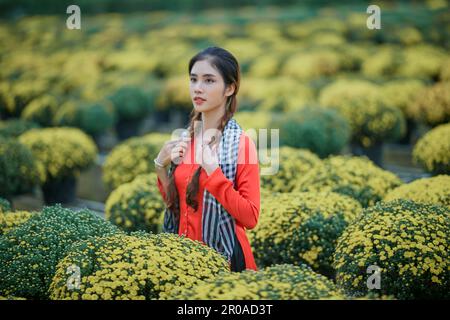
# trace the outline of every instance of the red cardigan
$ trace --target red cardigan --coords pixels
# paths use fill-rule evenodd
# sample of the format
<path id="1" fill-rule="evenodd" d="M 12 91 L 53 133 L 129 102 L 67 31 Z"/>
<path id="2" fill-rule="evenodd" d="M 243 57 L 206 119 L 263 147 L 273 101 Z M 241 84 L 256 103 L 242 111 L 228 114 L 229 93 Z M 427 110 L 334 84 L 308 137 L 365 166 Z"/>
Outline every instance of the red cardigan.
<path id="1" fill-rule="evenodd" d="M 199 165 L 195 163 L 195 153 L 190 151 L 194 149 L 194 143 L 193 138 L 182 162 L 177 167 L 175 171 L 175 181 L 179 195 L 180 205 L 180 214 L 179 235 L 185 234 L 187 237 L 204 243 L 202 237 L 202 217 L 203 197 L 204 189 L 211 193 L 236 221 L 235 228 L 236 235 L 244 253 L 246 269 L 257 270 L 251 247 L 245 232 L 246 229 L 253 229 L 256 225 L 259 217 L 260 207 L 260 181 L 256 147 L 252 139 L 243 132 L 240 138 L 237 169 L 235 179 L 237 191 L 233 186 L 233 183 L 227 179 L 219 166 L 209 177 L 204 169 L 202 169 L 199 178 L 198 207 L 197 211 L 186 204 L 186 192 L 187 186 L 192 176 Z M 166 195 L 163 189 L 160 179 L 158 177 L 157 182 L 158 187 L 163 198 L 166 202 Z M 191 159 L 190 164 L 185 163 L 185 159 Z"/>

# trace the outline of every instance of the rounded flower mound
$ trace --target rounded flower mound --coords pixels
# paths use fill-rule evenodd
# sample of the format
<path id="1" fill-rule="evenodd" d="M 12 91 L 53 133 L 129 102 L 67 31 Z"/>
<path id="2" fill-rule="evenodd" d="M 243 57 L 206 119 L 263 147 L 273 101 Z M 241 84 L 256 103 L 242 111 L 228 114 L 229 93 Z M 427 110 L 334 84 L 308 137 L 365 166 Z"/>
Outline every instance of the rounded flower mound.
<path id="1" fill-rule="evenodd" d="M 116 116 L 111 103 L 107 101 L 100 101 L 93 103 L 82 103 L 71 106 L 69 101 L 55 116 L 54 122 L 60 125 L 65 125 L 79 128 L 88 134 L 94 137 L 99 135 L 108 130 L 112 127 L 116 120 Z"/>
<path id="2" fill-rule="evenodd" d="M 131 138 L 117 146 L 110 152 L 105 161 L 103 169 L 103 181 L 110 189 L 115 189 L 122 184 L 130 182 L 139 175 L 154 172 L 154 165 L 153 161 L 158 154 L 165 141 L 170 140 L 170 135 L 164 134 L 149 134 L 142 137 L 137 137 Z"/>
<path id="3" fill-rule="evenodd" d="M 414 147 L 412 155 L 414 162 L 419 164 L 428 172 L 435 174 L 450 174 L 450 123 L 438 126 L 428 132 L 421 138 L 419 140 Z"/>
<path id="4" fill-rule="evenodd" d="M 97 148 L 93 140 L 86 134 L 79 129 L 66 127 L 55 128 L 33 129 L 23 134 L 19 137 L 20 142 L 29 147 L 38 163 L 38 167 L 45 169 L 46 177 L 42 183 L 51 179 L 56 179 L 73 176 L 77 177 L 83 169 L 88 168 L 95 161 L 97 154 Z"/>
<path id="5" fill-rule="evenodd" d="M 298 111 L 286 113 L 279 117 L 275 117 L 271 124 L 271 128 L 280 128 L 280 143 L 291 147 L 308 149 L 322 158 L 334 154 L 339 153 L 344 146 L 348 143 L 350 136 L 350 128 L 347 120 L 334 110 L 330 109 L 310 107 L 306 107 Z"/>
<path id="6" fill-rule="evenodd" d="M 34 215 L 26 222 L 0 237 L 0 285 L 0 295 L 10 295 L 36 299 L 48 299 L 48 289 L 58 261 L 65 256 L 65 251 L 68 246 L 79 240 L 85 239 L 91 236 L 100 236 L 120 232 L 116 227 L 105 221 L 94 213 L 86 209 L 77 212 L 63 208 L 59 204 L 51 207 L 45 207 L 41 213 Z"/>
<path id="7" fill-rule="evenodd" d="M 0 195 L 7 197 L 32 191 L 34 187 L 44 175 L 44 171 L 38 171 L 38 167 L 30 150 L 25 146 L 13 138 L 2 138 L 0 135 Z"/>
<path id="8" fill-rule="evenodd" d="M 116 91 L 110 98 L 113 104 L 119 119 L 124 120 L 139 119 L 146 115 L 152 108 L 152 102 L 150 98 L 146 96 L 145 92 L 141 89 L 137 87 L 133 86 L 123 86 Z"/>
<path id="9" fill-rule="evenodd" d="M 105 209 L 105 218 L 123 229 L 127 231 L 136 231 L 140 230 L 158 233 L 161 229 L 163 221 L 164 204 L 156 184 L 157 176 L 153 173 L 146 175 L 141 175 L 136 178 L 130 183 L 126 183 L 120 186 L 111 193 L 106 202 Z"/>
<path id="10" fill-rule="evenodd" d="M 363 207 L 370 206 L 383 199 L 388 192 L 404 183 L 394 174 L 378 167 L 371 161 L 365 157 L 333 156 L 324 160 L 321 165 L 316 166 L 302 176 L 298 181 L 295 191 L 331 191 L 350 196 L 360 202 Z"/>
<path id="11" fill-rule="evenodd" d="M 192 108 L 192 104 L 189 92 L 186 87 L 186 80 L 184 76 L 173 76 L 168 78 L 162 88 L 160 93 L 156 99 L 156 110 L 173 110 L 174 108 L 180 110 L 189 110 Z"/>
<path id="12" fill-rule="evenodd" d="M 443 206 L 417 203 L 409 200 L 396 200 L 389 202 L 381 202 L 369 208 L 365 209 L 361 216 L 350 225 L 339 239 L 334 257 L 337 284 L 349 294 L 357 296 L 363 296 L 368 292 L 367 284 L 370 274 L 366 273 L 369 266 L 375 266 L 379 268 L 381 283 L 379 294 L 392 295 L 400 299 L 441 298 L 450 298 L 450 293 L 448 289 L 450 285 L 449 249 L 450 229 L 450 210 Z"/>
<path id="13" fill-rule="evenodd" d="M 450 82 L 440 82 L 422 91 L 414 103 L 411 103 L 408 108 L 408 113 L 412 115 L 416 121 L 423 122 L 431 126 L 435 126 L 450 121 Z"/>
<path id="14" fill-rule="evenodd" d="M 59 262 L 50 290 L 52 299 L 115 300 L 125 300 L 164 299 L 170 295 L 171 291 L 178 287 L 189 288 L 204 280 L 213 278 L 220 272 L 226 272 L 228 268 L 228 263 L 219 253 L 199 242 L 172 234 L 165 233 L 156 235 L 139 232 L 129 235 L 118 235 L 95 238 L 73 244 L 66 257 Z M 67 269 L 79 266 L 80 274 L 79 286 L 72 289 L 68 284 Z"/>
<path id="15" fill-rule="evenodd" d="M 383 201 L 391 201 L 397 199 L 407 199 L 421 203 L 428 203 L 446 206 L 450 209 L 450 176 L 446 175 L 439 175 L 431 178 L 422 178 L 396 188 L 388 193 L 385 197 Z"/>
<path id="16" fill-rule="evenodd" d="M 291 147 L 284 146 L 277 149 L 273 149 L 270 154 L 267 150 L 267 155 L 270 159 L 274 157 L 278 160 L 277 173 L 262 175 L 260 176 L 261 182 L 261 186 L 269 190 L 279 192 L 289 192 L 293 190 L 297 183 L 297 180 L 305 174 L 321 161 L 318 156 L 308 150 L 291 148 Z"/>
<path id="17" fill-rule="evenodd" d="M 388 140 L 395 140 L 402 137 L 406 129 L 406 124 L 404 116 L 399 108 L 384 103 L 379 87 L 369 82 L 361 81 L 340 80 L 327 86 L 321 91 L 319 100 L 321 105 L 337 109 L 348 121 L 352 129 L 353 140 L 365 147 Z"/>
<path id="18" fill-rule="evenodd" d="M 263 199 L 261 207 L 262 211 L 261 217 L 257 227 L 249 233 L 250 239 L 255 257 L 259 265 L 267 266 L 279 263 L 288 263 L 297 265 L 305 262 L 323 275 L 332 276 L 334 271 L 331 266 L 336 241 L 346 227 L 362 210 L 361 205 L 355 200 L 349 197 L 330 192 L 309 193 L 287 193 L 273 194 Z"/>
<path id="19" fill-rule="evenodd" d="M 2 235 L 10 231 L 16 227 L 24 223 L 30 219 L 34 213 L 26 211 L 2 212 L 0 209 L 0 235 Z"/>
<path id="20" fill-rule="evenodd" d="M 412 79 L 410 80 L 396 80 L 390 81 L 383 85 L 381 89 L 382 94 L 385 104 L 389 104 L 398 107 L 402 111 L 406 118 L 410 119 L 414 118 L 414 114 L 410 114 L 409 106 L 414 103 L 419 96 L 421 91 L 425 88 L 425 84 L 421 81 L 416 79 Z"/>
<path id="21" fill-rule="evenodd" d="M 174 292 L 170 298 L 180 300 L 277 300 L 318 299 L 341 299 L 343 298 L 336 288 L 333 282 L 329 280 L 325 277 L 312 271 L 308 266 L 304 265 L 296 266 L 287 264 L 271 266 L 256 272 L 252 270 L 247 270 L 240 273 L 235 273 L 222 274 L 211 280 L 205 281 L 191 289 L 180 289 Z"/>

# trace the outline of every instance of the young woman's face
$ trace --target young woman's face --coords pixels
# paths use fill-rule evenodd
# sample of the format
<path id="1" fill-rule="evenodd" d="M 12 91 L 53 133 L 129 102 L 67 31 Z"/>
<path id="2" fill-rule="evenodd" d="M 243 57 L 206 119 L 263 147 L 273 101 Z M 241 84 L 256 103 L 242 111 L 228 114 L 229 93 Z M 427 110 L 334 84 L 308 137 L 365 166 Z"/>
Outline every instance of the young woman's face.
<path id="1" fill-rule="evenodd" d="M 194 105 L 195 110 L 198 112 L 207 112 L 223 106 L 226 102 L 227 97 L 233 93 L 233 87 L 229 85 L 225 91 L 225 84 L 223 79 L 219 72 L 210 64 L 208 60 L 201 60 L 203 61 L 198 61 L 192 66 L 190 77 L 190 95 Z"/>

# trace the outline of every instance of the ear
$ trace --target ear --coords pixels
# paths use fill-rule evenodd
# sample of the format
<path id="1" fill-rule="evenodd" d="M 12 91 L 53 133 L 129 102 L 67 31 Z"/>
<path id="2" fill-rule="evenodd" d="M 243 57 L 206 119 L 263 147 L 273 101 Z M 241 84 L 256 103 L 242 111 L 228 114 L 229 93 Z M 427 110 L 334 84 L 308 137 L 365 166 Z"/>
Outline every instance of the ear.
<path id="1" fill-rule="evenodd" d="M 225 95 L 228 97 L 232 95 L 235 91 L 235 85 L 234 83 L 232 84 L 227 86 L 226 90 L 225 91 Z"/>

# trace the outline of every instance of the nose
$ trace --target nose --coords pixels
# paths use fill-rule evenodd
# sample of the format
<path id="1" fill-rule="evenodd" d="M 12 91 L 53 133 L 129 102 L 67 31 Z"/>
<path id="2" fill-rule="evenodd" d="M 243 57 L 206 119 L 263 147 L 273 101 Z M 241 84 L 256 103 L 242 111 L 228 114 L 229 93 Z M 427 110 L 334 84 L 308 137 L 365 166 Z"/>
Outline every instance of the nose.
<path id="1" fill-rule="evenodd" d="M 194 92 L 197 93 L 201 93 L 203 90 L 202 86 L 202 82 L 201 81 L 197 81 L 194 85 Z"/>

